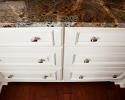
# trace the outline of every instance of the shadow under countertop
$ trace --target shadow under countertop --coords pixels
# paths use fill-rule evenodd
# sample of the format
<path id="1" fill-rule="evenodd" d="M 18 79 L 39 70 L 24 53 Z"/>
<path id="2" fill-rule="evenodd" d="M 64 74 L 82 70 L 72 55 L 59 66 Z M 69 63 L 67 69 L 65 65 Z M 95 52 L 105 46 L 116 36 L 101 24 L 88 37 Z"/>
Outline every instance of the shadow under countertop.
<path id="1" fill-rule="evenodd" d="M 81 27 L 125 27 L 125 0 L 0 0 L 0 26 L 5 27 L 28 27 L 45 26 L 49 27 L 62 26 L 68 27 L 72 26 Z"/>

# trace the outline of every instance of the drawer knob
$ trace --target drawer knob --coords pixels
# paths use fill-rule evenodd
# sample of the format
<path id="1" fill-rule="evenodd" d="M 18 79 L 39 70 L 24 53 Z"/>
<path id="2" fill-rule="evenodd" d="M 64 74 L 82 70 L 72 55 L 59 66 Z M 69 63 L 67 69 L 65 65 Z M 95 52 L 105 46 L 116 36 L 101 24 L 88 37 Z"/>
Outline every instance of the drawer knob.
<path id="1" fill-rule="evenodd" d="M 38 63 L 44 63 L 45 59 L 40 59 L 39 58 Z"/>
<path id="2" fill-rule="evenodd" d="M 117 78 L 119 76 L 117 75 L 113 75 L 113 78 Z"/>
<path id="3" fill-rule="evenodd" d="M 86 58 L 84 61 L 84 63 L 89 63 L 90 61 L 90 60 Z"/>
<path id="4" fill-rule="evenodd" d="M 13 78 L 15 76 L 13 75 L 9 75 L 8 78 Z"/>
<path id="5" fill-rule="evenodd" d="M 38 42 L 40 39 L 40 37 L 34 37 L 34 38 L 30 40 L 33 42 Z"/>
<path id="6" fill-rule="evenodd" d="M 85 76 L 81 75 L 80 74 L 79 79 L 83 79 L 84 77 Z"/>
<path id="7" fill-rule="evenodd" d="M 43 78 L 46 79 L 50 76 L 45 75 Z"/>
<path id="8" fill-rule="evenodd" d="M 97 37 L 92 37 L 91 40 L 91 42 L 97 42 L 98 41 Z"/>

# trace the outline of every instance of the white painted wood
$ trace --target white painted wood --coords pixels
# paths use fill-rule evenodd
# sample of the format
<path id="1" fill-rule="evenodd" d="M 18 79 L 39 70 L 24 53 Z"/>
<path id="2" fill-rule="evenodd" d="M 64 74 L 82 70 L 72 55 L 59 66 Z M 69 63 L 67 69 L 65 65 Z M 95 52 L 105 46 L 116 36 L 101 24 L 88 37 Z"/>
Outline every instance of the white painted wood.
<path id="1" fill-rule="evenodd" d="M 0 92 L 1 94 L 3 84 L 4 76 L 3 77 L 2 73 L 0 73 Z"/>
<path id="2" fill-rule="evenodd" d="M 109 67 L 115 66 L 113 65 L 125 66 L 125 47 L 65 47 L 64 61 L 64 65 L 67 66 L 72 66 L 72 67 L 74 66 L 78 67 L 78 66 L 99 65 L 105 66 L 108 65 L 112 65 Z M 90 61 L 87 63 L 83 62 L 87 59 Z"/>
<path id="3" fill-rule="evenodd" d="M 2 83 L 0 81 L 0 94 L 2 90 Z"/>
<path id="4" fill-rule="evenodd" d="M 5 77 L 3 82 L 40 82 L 47 81 L 45 82 L 60 80 L 61 78 L 60 71 L 61 69 L 56 70 L 52 69 L 54 70 L 49 69 L 45 70 L 46 69 L 41 69 L 37 70 L 23 70 L 25 71 L 19 70 L 12 70 L 14 71 L 8 70 L 9 71 L 5 70 L 1 70 L 2 75 Z"/>
<path id="5" fill-rule="evenodd" d="M 31 55 L 35 56 L 34 55 L 38 56 L 40 54 L 48 54 L 52 52 L 55 52 L 53 51 L 57 49 L 56 48 L 50 47 L 44 47 L 40 46 L 42 47 L 29 46 L 25 47 L 26 46 L 0 46 L 0 55 L 2 56 L 6 55 L 7 56 L 13 56 L 20 55 L 18 56 L 23 56 L 27 55 L 25 56 L 30 55 L 31 57 Z"/>
<path id="6" fill-rule="evenodd" d="M 66 27 L 65 30 L 65 46 L 88 46 L 86 45 L 91 46 L 125 46 L 124 41 L 125 43 L 125 28 L 99 28 L 95 27 L 97 28 L 87 27 Z M 97 38 L 97 42 L 91 42 L 92 37 L 96 37 Z"/>
<path id="7" fill-rule="evenodd" d="M 125 88 L 125 72 L 122 79 L 115 82 L 115 84 L 121 85 L 120 86 L 121 88 Z"/>
<path id="8" fill-rule="evenodd" d="M 31 46 L 27 47 L 22 47 L 6 46 L 1 46 L 0 49 L 0 67 L 6 66 L 17 65 L 18 68 L 18 65 L 34 65 L 38 66 L 36 65 L 43 67 L 51 66 L 52 68 L 52 66 L 56 67 L 56 66 L 60 67 L 61 65 L 61 49 L 60 47 L 52 48 L 54 47 L 49 48 L 51 47 L 32 47 L 34 46 L 30 47 Z M 40 59 L 44 60 L 43 61 L 43 63 L 39 63 Z"/>
<path id="9" fill-rule="evenodd" d="M 124 65 L 125 61 L 125 55 L 116 55 L 118 54 L 110 56 L 100 55 L 94 55 L 96 56 L 92 55 L 82 55 L 78 54 L 80 55 L 76 55 L 76 57 L 74 57 L 74 59 L 73 64 L 77 64 L 75 65 L 80 64 L 87 64 L 85 63 L 86 59 L 89 60 L 88 64 L 96 64 L 94 63 L 100 64 L 104 64 L 117 63 L 115 64 L 123 63 Z"/>
<path id="10" fill-rule="evenodd" d="M 2 45 L 10 46 L 8 45 L 15 46 L 34 46 L 38 45 L 43 46 L 61 46 L 61 29 L 63 28 L 59 27 L 26 27 L 28 28 L 24 27 L 22 28 L 0 28 L 0 47 L 1 45 L 4 46 Z M 35 37 L 39 37 L 40 39 L 39 38 L 38 42 L 34 42 L 30 41 Z"/>
<path id="11" fill-rule="evenodd" d="M 69 27 L 65 28 L 65 38 L 64 65 L 64 72 L 63 76 L 65 81 L 76 82 L 87 82 L 108 81 L 112 81 L 116 83 L 124 79 L 125 71 L 125 29 L 123 28 L 100 28 L 82 27 Z M 117 83 L 119 84 L 123 86 L 125 85 L 122 83 Z M 113 78 L 114 75 L 117 75 L 117 78 Z"/>
<path id="12" fill-rule="evenodd" d="M 35 56 L 37 57 L 32 56 L 28 56 L 20 57 L 19 56 L 17 57 L 11 56 L 13 57 L 10 56 L 6 57 L 8 56 L 4 57 L 6 56 L 1 56 L 0 59 L 0 64 L 23 64 L 21 63 L 26 64 L 40 64 L 43 65 L 44 64 L 47 65 L 45 64 L 50 65 L 54 65 L 54 56 L 50 57 L 52 56 L 48 55 L 43 54 L 40 56 Z M 42 62 L 40 63 L 39 63 L 41 58 L 42 59 L 43 59 L 43 63 Z"/>
<path id="13" fill-rule="evenodd" d="M 5 75 L 3 73 L 7 74 L 6 73 L 13 75 L 11 74 L 15 74 L 26 75 L 24 74 L 33 75 L 42 75 L 42 73 L 46 74 L 47 73 L 56 73 L 57 78 L 56 76 L 56 78 L 57 80 L 42 80 L 38 77 L 40 80 L 37 79 L 38 78 L 31 80 L 33 81 L 27 80 L 29 82 L 35 82 L 36 79 L 36 83 L 37 82 L 41 82 L 39 81 L 44 82 L 45 81 L 45 82 L 49 81 L 47 82 L 52 81 L 58 81 L 62 80 L 62 68 L 58 67 L 52 68 L 54 67 L 43 67 L 34 65 L 30 66 L 23 65 L 21 66 L 16 67 L 18 66 L 12 66 L 4 67 L 0 68 L 0 72 L 4 75 L 3 76 Z M 25 77 L 23 81 L 23 76 L 22 78 L 18 78 L 18 76 L 14 81 L 16 82 L 17 79 L 19 83 L 19 80 L 21 83 L 21 81 L 25 82 L 26 81 Z M 9 81 L 2 80 L 4 81 L 4 83 Z M 31 79 L 30 77 L 29 79 Z"/>
<path id="14" fill-rule="evenodd" d="M 125 68 L 67 68 L 69 69 L 64 69 L 64 80 L 77 81 L 84 81 L 82 82 L 87 81 L 116 81 L 120 80 L 124 77 L 125 69 Z M 117 78 L 113 78 L 114 75 L 117 75 Z M 83 77 L 82 79 L 80 78 L 82 75 Z"/>
<path id="15" fill-rule="evenodd" d="M 80 27 L 68 27 L 64 28 L 60 27 L 35 27 L 29 28 L 0 28 L 0 70 L 2 78 L 0 81 L 2 84 L 1 86 L 6 84 L 9 82 L 81 82 L 112 81 L 116 83 L 116 84 L 120 84 L 121 88 L 125 86 L 125 32 L 125 28 L 102 28 Z M 46 60 L 42 63 L 38 63 L 40 59 Z M 33 42 L 34 36 L 38 39 Z M 87 58 L 90 63 L 85 63 Z M 118 78 L 112 78 L 115 74 Z M 44 78 L 47 74 L 47 79 Z M 92 40 L 93 36 L 95 38 Z"/>
<path id="16" fill-rule="evenodd" d="M 20 72 L 15 73 L 11 72 L 12 73 L 3 73 L 5 76 L 5 81 L 9 81 L 10 82 L 15 81 L 19 81 L 23 80 L 21 81 L 25 80 L 23 81 L 32 80 L 30 81 L 34 80 L 38 81 L 37 80 L 41 81 L 44 80 L 56 80 L 57 75 L 56 74 L 55 72 L 51 73 L 53 72 L 49 73 L 50 72 L 44 72 L 38 73 L 38 72 L 34 74 L 35 73 L 26 73 L 28 72 L 24 73 L 25 72 L 21 73 L 18 73 Z M 10 76 L 8 75 L 13 75 L 13 77 L 11 78 L 7 78 Z M 47 78 L 46 79 L 43 77 L 47 76 Z"/>
<path id="17" fill-rule="evenodd" d="M 121 74 L 122 76 L 123 72 L 113 72 L 115 71 L 111 72 L 106 72 L 108 71 L 104 72 L 105 71 L 100 72 L 96 71 L 97 72 L 90 71 L 92 72 L 81 72 L 77 71 L 79 72 L 71 72 L 70 75 L 71 75 L 70 79 L 73 80 L 82 80 L 80 81 L 85 80 L 92 80 L 90 79 L 94 80 L 92 79 L 99 80 L 97 79 L 104 80 L 112 80 L 121 79 Z M 113 75 L 118 75 L 118 78 L 113 78 Z M 83 79 L 80 79 L 80 76 L 83 76 Z"/>

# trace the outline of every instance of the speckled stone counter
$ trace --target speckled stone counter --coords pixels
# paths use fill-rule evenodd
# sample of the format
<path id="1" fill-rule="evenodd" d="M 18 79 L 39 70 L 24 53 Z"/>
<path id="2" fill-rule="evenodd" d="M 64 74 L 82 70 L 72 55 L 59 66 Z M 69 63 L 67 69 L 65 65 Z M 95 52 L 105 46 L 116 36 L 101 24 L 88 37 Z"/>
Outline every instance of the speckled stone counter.
<path id="1" fill-rule="evenodd" d="M 125 27 L 125 0 L 0 0 L 0 27 L 35 27 L 40 26 L 45 27 L 43 26 L 52 27 L 58 26 L 73 27 Z"/>

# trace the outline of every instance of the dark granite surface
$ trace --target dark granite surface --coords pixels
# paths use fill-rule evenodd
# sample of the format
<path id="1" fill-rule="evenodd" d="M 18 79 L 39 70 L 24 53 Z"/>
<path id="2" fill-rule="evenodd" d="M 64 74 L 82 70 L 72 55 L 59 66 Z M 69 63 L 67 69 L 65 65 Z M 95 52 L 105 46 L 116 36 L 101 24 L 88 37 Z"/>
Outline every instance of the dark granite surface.
<path id="1" fill-rule="evenodd" d="M 71 26 L 96 27 L 125 27 L 125 0 L 0 0 L 0 26 L 3 27 L 25 27 L 44 26 L 52 27 L 57 26 Z"/>

